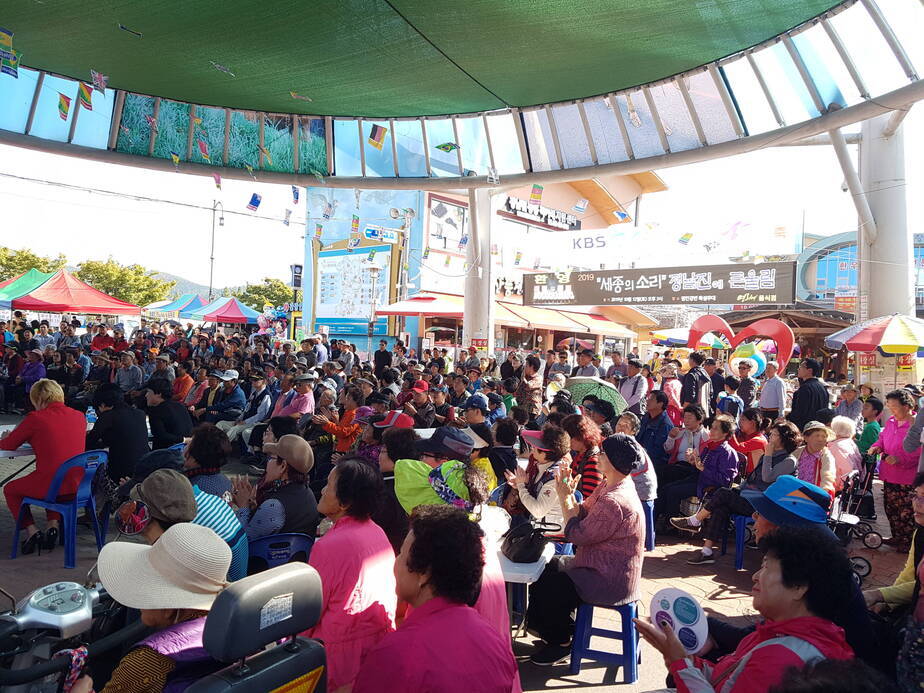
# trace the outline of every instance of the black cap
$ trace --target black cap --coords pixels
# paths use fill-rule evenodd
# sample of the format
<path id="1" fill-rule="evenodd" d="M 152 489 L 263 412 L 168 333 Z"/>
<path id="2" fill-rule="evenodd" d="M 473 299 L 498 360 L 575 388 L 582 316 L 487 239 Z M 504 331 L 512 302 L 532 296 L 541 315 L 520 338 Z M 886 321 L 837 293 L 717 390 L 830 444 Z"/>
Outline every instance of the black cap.
<path id="1" fill-rule="evenodd" d="M 637 441 L 631 436 L 618 433 L 603 440 L 602 447 L 611 465 L 618 471 L 625 475 L 629 475 L 642 467 L 644 460 L 643 452 Z"/>
<path id="2" fill-rule="evenodd" d="M 249 380 L 266 380 L 266 375 L 264 371 L 260 369 L 255 369 L 250 373 Z"/>

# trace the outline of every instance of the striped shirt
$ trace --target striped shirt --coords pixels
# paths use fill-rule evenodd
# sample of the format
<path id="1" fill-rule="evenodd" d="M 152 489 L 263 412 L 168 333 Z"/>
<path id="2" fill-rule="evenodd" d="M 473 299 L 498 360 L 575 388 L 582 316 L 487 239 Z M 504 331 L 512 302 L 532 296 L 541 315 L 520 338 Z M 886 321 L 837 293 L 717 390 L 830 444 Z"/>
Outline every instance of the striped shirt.
<path id="1" fill-rule="evenodd" d="M 221 497 L 202 491 L 197 485 L 193 485 L 193 491 L 197 506 L 197 513 L 192 523 L 210 528 L 223 540 L 228 543 L 232 551 L 232 560 L 228 573 L 228 581 L 234 581 L 246 576 L 247 572 L 248 550 L 248 540 L 241 524 L 232 508 Z"/>

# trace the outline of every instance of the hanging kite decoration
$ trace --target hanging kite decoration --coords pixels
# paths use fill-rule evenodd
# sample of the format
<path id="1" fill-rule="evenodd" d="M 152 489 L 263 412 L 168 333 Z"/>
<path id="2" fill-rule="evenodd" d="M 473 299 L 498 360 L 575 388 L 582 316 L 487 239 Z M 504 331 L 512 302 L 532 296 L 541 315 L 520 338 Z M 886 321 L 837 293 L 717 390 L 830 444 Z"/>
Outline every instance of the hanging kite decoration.
<path id="1" fill-rule="evenodd" d="M 258 145 L 259 150 L 267 160 L 270 166 L 274 165 L 273 164 L 273 160 L 271 155 L 269 151 L 266 147 L 262 145 Z"/>
<path id="2" fill-rule="evenodd" d="M 352 215 L 351 228 L 351 234 L 358 234 L 359 232 L 360 219 L 359 216 L 354 214 Z"/>
<path id="3" fill-rule="evenodd" d="M 292 99 L 305 101 L 308 102 L 312 102 L 312 99 L 310 97 L 300 94 L 295 91 L 290 91 L 289 93 Z"/>
<path id="4" fill-rule="evenodd" d="M 373 250 L 370 250 L 369 254 L 366 259 L 366 262 L 372 263 L 374 260 L 376 253 L 376 249 L 371 249 Z"/>
<path id="5" fill-rule="evenodd" d="M 458 245 L 458 250 L 461 251 L 465 249 L 468 243 L 469 239 L 468 235 L 464 235 L 460 237 Z"/>
<path id="6" fill-rule="evenodd" d="M 582 213 L 586 212 L 589 202 L 589 200 L 585 198 L 581 198 L 573 207 L 573 211 L 578 213 Z"/>
<path id="7" fill-rule="evenodd" d="M 540 204 L 542 199 L 543 190 L 543 186 L 539 184 L 534 184 L 531 191 L 530 198 L 530 202 L 536 204 Z"/>
<path id="8" fill-rule="evenodd" d="M 213 173 L 212 176 L 215 183 L 216 188 L 221 191 L 221 178 L 220 174 L 217 173 Z"/>
<path id="9" fill-rule="evenodd" d="M 257 211 L 258 207 L 259 207 L 262 200 L 262 196 L 254 192 L 251 197 L 250 201 L 247 205 L 247 209 L 251 211 Z"/>
<path id="10" fill-rule="evenodd" d="M 119 29 L 128 33 L 140 39 L 144 38 L 143 37 L 143 33 L 139 32 L 131 29 L 120 23 L 117 24 Z"/>
<path id="11" fill-rule="evenodd" d="M 451 262 L 451 256 L 449 255 L 447 255 L 444 262 L 444 267 L 449 267 Z"/>
<path id="12" fill-rule="evenodd" d="M 422 259 L 424 260 L 428 259 L 430 251 L 430 247 L 426 247 L 428 248 L 425 248 L 422 254 Z"/>
<path id="13" fill-rule="evenodd" d="M 292 211 L 290 209 L 286 209 L 285 212 L 285 217 L 283 221 L 284 226 L 289 226 L 290 224 L 290 219 Z"/>
<path id="14" fill-rule="evenodd" d="M 68 117 L 69 110 L 70 108 L 71 98 L 64 95 L 59 92 L 58 109 L 59 115 L 62 120 L 66 121 Z"/>
<path id="15" fill-rule="evenodd" d="M 0 74 L 6 74 L 18 80 L 18 67 L 22 58 L 22 53 L 14 49 L 11 51 L 12 57 L 8 58 L 0 57 Z"/>
<path id="16" fill-rule="evenodd" d="M 613 211 L 613 213 L 617 220 L 616 223 L 619 224 L 624 223 L 631 222 L 631 217 L 624 209 L 618 209 Z"/>
<path id="17" fill-rule="evenodd" d="M 329 202 L 326 202 L 322 214 L 322 218 L 327 220 L 331 219 L 333 212 L 333 204 Z"/>
<path id="18" fill-rule="evenodd" d="M 178 171 L 178 167 L 180 163 L 180 157 L 178 153 L 174 151 L 170 152 L 171 159 L 174 165 L 176 170 Z"/>
<path id="19" fill-rule="evenodd" d="M 90 71 L 91 75 L 91 80 L 93 84 L 94 90 L 104 94 L 108 84 L 108 76 L 106 75 L 91 69 Z"/>
<path id="20" fill-rule="evenodd" d="M 13 40 L 14 32 L 8 30 L 0 27 L 0 59 L 11 60 L 14 58 Z"/>
<path id="21" fill-rule="evenodd" d="M 207 144 L 203 139 L 198 139 L 197 144 L 200 155 L 202 159 L 209 163 L 210 163 L 210 158 Z"/>
<path id="22" fill-rule="evenodd" d="M 295 185 L 291 186 L 292 192 L 293 205 L 298 205 L 299 201 L 299 188 Z"/>
<path id="23" fill-rule="evenodd" d="M 521 260 L 523 255 L 522 251 L 517 251 L 515 255 L 514 261 L 514 265 L 516 266 L 520 265 Z"/>
<path id="24" fill-rule="evenodd" d="M 254 173 L 254 167 L 250 164 L 245 163 L 244 165 L 245 171 L 246 169 L 253 180 L 256 180 L 256 177 Z"/>
<path id="25" fill-rule="evenodd" d="M 82 82 L 78 82 L 78 101 L 81 107 L 88 111 L 92 111 L 92 90 L 90 86 Z"/>
<path id="26" fill-rule="evenodd" d="M 385 137 L 387 133 L 387 128 L 373 124 L 372 126 L 370 135 L 367 141 L 373 147 L 380 151 L 382 150 Z"/>
<path id="27" fill-rule="evenodd" d="M 436 149 L 449 153 L 456 150 L 460 148 L 458 144 L 454 142 L 447 142 L 435 146 Z"/>
<path id="28" fill-rule="evenodd" d="M 692 233 L 685 233 L 677 240 L 680 244 L 685 246 L 689 244 L 690 240 L 694 237 Z"/>
<path id="29" fill-rule="evenodd" d="M 156 119 L 151 115 L 144 115 L 145 119 L 149 126 L 152 132 L 156 135 L 159 131 Z"/>
<path id="30" fill-rule="evenodd" d="M 500 180 L 497 169 L 493 167 L 489 167 L 487 171 L 487 182 L 490 184 L 495 185 L 499 184 Z"/>
<path id="31" fill-rule="evenodd" d="M 227 67 L 223 65 L 217 63 L 213 61 L 209 61 L 212 67 L 217 70 L 226 74 L 232 77 L 236 77 L 236 75 Z"/>
<path id="32" fill-rule="evenodd" d="M 320 184 L 325 184 L 325 180 L 323 176 L 319 171 L 312 169 L 310 172 L 316 179 L 319 183 Z"/>
<path id="33" fill-rule="evenodd" d="M 352 253 L 354 249 L 358 247 L 360 242 L 360 238 L 350 238 L 347 245 L 348 252 Z"/>
<path id="34" fill-rule="evenodd" d="M 314 236 L 316 240 L 320 241 L 322 238 L 323 229 L 323 225 L 319 223 L 316 224 L 315 232 Z"/>

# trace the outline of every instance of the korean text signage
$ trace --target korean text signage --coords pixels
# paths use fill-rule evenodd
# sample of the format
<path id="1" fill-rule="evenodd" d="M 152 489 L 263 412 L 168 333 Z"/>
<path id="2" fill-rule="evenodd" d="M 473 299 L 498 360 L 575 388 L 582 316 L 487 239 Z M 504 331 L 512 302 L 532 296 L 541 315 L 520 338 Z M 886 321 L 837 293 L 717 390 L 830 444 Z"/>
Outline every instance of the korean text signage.
<path id="1" fill-rule="evenodd" d="M 718 304 L 789 304 L 794 302 L 796 262 L 777 262 L 752 265 L 727 265 L 695 267 L 586 271 L 528 274 L 524 276 L 524 304 L 537 306 L 630 304 L 637 305 Z"/>
<path id="2" fill-rule="evenodd" d="M 506 216 L 530 222 L 534 222 L 552 229 L 569 230 L 577 230 L 581 229 L 581 223 L 574 214 L 551 208 L 508 195 L 504 207 Z"/>

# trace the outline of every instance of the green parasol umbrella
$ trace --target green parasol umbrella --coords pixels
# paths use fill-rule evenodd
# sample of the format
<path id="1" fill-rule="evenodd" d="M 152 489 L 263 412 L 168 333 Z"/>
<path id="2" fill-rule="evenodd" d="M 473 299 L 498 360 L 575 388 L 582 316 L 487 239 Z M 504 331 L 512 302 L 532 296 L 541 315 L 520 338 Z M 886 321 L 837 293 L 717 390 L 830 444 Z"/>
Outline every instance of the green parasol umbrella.
<path id="1" fill-rule="evenodd" d="M 618 391 L 616 386 L 598 377 L 584 376 L 577 376 L 566 379 L 565 388 L 571 392 L 574 403 L 578 404 L 589 395 L 593 395 L 602 400 L 608 401 L 613 405 L 617 415 L 621 414 L 627 407 L 627 402 Z"/>

